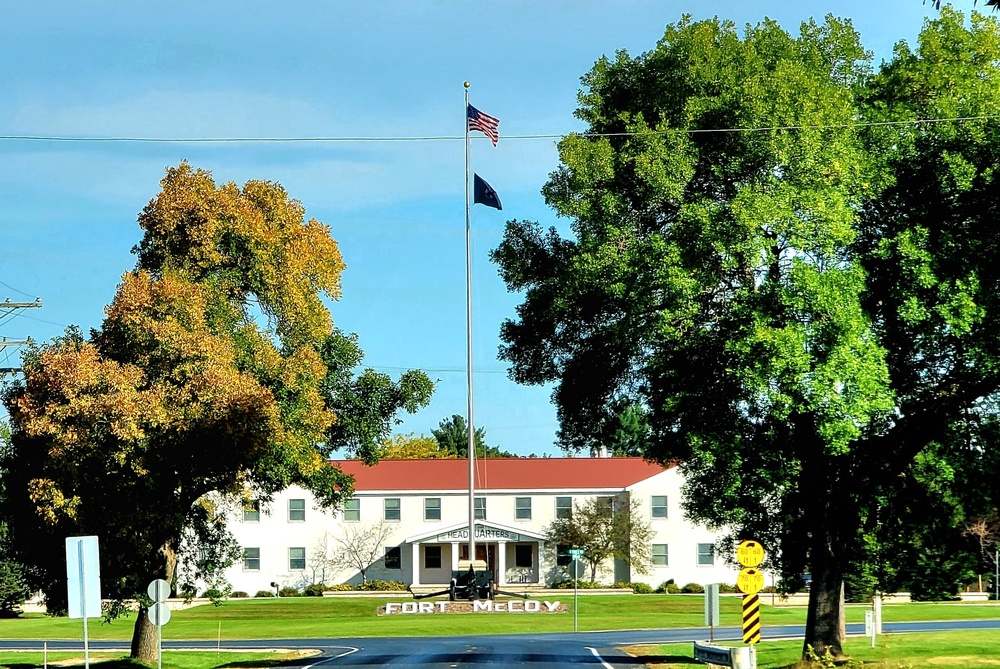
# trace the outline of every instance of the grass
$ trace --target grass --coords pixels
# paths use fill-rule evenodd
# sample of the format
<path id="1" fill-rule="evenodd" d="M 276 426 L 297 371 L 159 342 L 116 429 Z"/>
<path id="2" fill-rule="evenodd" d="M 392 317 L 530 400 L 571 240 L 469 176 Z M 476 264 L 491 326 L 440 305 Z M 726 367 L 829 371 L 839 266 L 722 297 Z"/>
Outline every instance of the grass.
<path id="1" fill-rule="evenodd" d="M 881 635 L 872 649 L 868 638 L 854 637 L 848 638 L 844 645 L 845 653 L 852 659 L 845 667 L 863 667 L 867 669 L 912 669 L 918 667 L 932 667 L 936 669 L 997 669 L 1000 665 L 1000 655 L 996 652 L 1000 644 L 1000 630 L 960 631 L 898 635 Z M 635 646 L 626 650 L 652 667 L 660 669 L 691 669 L 696 666 L 706 666 L 693 660 L 693 643 L 653 646 Z M 765 642 L 758 645 L 757 662 L 758 669 L 790 669 L 798 666 L 802 650 L 802 641 Z"/>
<path id="2" fill-rule="evenodd" d="M 163 629 L 163 639 L 245 639 L 338 637 L 411 636 L 483 633 L 482 615 L 399 615 L 376 617 L 376 608 L 388 602 L 410 601 L 402 592 L 398 597 L 376 598 L 333 597 L 319 598 L 272 598 L 229 600 L 220 606 L 204 605 L 172 612 L 170 621 Z M 703 627 L 703 599 L 699 596 L 655 595 L 580 596 L 578 617 L 580 630 Z M 884 622 L 1000 618 L 1000 605 L 993 603 L 918 603 L 884 605 Z M 0 639 L 79 639 L 83 633 L 80 620 L 27 615 L 0 624 Z M 573 630 L 572 614 L 492 614 L 489 621 L 489 633 L 504 634 L 527 632 L 564 632 Z M 92 619 L 87 629 L 92 639 L 126 640 L 131 637 L 134 619 L 130 617 L 105 624 Z M 806 607 L 771 607 L 765 597 L 762 601 L 762 618 L 765 625 L 804 624 Z M 720 621 L 722 626 L 739 626 L 741 618 L 739 597 L 722 597 Z M 863 622 L 866 605 L 848 605 L 846 613 L 847 622 Z M 547 594 L 540 599 L 573 605 L 573 592 L 560 591 Z"/>
<path id="3" fill-rule="evenodd" d="M 164 669 L 264 669 L 299 663 L 301 659 L 307 655 L 315 655 L 315 650 L 307 653 L 296 651 L 278 651 L 270 653 L 232 652 L 217 653 L 213 652 L 168 652 L 163 652 L 162 661 Z M 26 653 L 0 652 L 0 667 L 7 669 L 35 669 L 45 666 L 46 658 L 40 653 L 30 652 Z M 90 653 L 91 664 L 102 669 L 147 669 L 146 665 L 117 655 L 105 653 Z M 80 653 L 48 653 L 47 660 L 49 667 L 77 666 L 82 664 L 83 658 Z"/>

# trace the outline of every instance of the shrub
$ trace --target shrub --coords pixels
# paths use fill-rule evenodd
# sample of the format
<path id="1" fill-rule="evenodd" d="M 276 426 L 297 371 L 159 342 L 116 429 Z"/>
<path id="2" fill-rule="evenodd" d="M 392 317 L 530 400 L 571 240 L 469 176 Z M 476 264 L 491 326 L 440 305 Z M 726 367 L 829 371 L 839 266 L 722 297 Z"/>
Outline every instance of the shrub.
<path id="1" fill-rule="evenodd" d="M 740 592 L 737 586 L 723 583 L 719 585 L 719 594 L 734 594 Z"/>
<path id="2" fill-rule="evenodd" d="M 349 591 L 354 590 L 350 584 L 343 583 L 341 584 L 336 584 L 327 586 L 327 590 L 332 591 Z"/>
<path id="3" fill-rule="evenodd" d="M 258 598 L 265 597 L 274 597 L 275 595 L 273 591 L 269 590 L 258 590 L 254 596 Z"/>
<path id="4" fill-rule="evenodd" d="M 674 579 L 669 579 L 656 588 L 655 591 L 656 593 L 677 594 L 680 590 L 676 585 Z"/>
<path id="5" fill-rule="evenodd" d="M 304 588 L 303 593 L 305 596 L 318 597 L 322 597 L 324 592 L 326 588 L 323 584 L 311 584 Z"/>
<path id="6" fill-rule="evenodd" d="M 683 593 L 691 594 L 704 593 L 704 588 L 702 585 L 695 583 L 688 583 L 679 590 Z"/>
<path id="7" fill-rule="evenodd" d="M 300 596 L 299 590 L 293 587 L 286 587 L 281 588 L 278 593 L 278 596 L 283 597 L 296 597 Z"/>
<path id="8" fill-rule="evenodd" d="M 209 588 L 203 592 L 201 596 L 204 598 L 215 599 L 221 599 L 225 598 L 225 594 L 220 590 L 216 588 Z"/>
<path id="9" fill-rule="evenodd" d="M 641 582 L 638 582 L 630 584 L 634 593 L 639 594 L 650 594 L 653 592 L 653 588 L 649 585 L 645 583 Z"/>
<path id="10" fill-rule="evenodd" d="M 244 591 L 234 591 L 231 593 L 231 597 L 236 598 L 246 598 L 248 597 L 248 593 Z"/>
<path id="11" fill-rule="evenodd" d="M 561 589 L 573 589 L 575 584 L 578 589 L 596 589 L 606 587 L 597 582 L 580 580 L 575 582 L 571 579 L 566 580 L 560 581 L 553 583 L 551 587 Z"/>
<path id="12" fill-rule="evenodd" d="M 376 579 L 358 585 L 356 589 L 364 591 L 406 591 L 406 585 L 398 581 L 389 581 Z"/>

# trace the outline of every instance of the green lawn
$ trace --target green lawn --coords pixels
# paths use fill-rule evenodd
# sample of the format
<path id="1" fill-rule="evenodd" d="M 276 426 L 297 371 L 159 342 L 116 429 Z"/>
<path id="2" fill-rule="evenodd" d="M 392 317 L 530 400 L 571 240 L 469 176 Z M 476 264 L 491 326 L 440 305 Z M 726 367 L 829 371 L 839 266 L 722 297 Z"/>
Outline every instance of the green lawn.
<path id="1" fill-rule="evenodd" d="M 276 667 L 301 659 L 305 653 L 282 651 L 270 653 L 225 652 L 221 653 L 209 652 L 168 652 L 163 653 L 162 662 L 164 669 L 231 669 Z M 22 653 L 0 652 L 0 667 L 7 669 L 36 669 L 45 666 L 45 661 L 50 666 L 81 665 L 83 657 L 78 653 L 49 653 L 46 659 L 42 653 Z M 91 665 L 103 669 L 146 669 L 145 665 L 120 656 L 104 653 L 90 653 Z M 311 650 L 308 655 L 317 654 Z"/>
<path id="2" fill-rule="evenodd" d="M 163 628 L 163 639 L 245 639 L 250 638 L 412 636 L 483 633 L 483 615 L 489 615 L 488 632 L 497 634 L 531 632 L 564 632 L 573 630 L 573 614 L 400 615 L 376 617 L 376 608 L 386 603 L 410 601 L 406 594 L 389 598 L 284 598 L 229 600 L 220 606 L 204 605 L 172 613 L 170 622 Z M 594 595 L 579 597 L 579 628 L 584 631 L 628 628 L 702 627 L 703 623 L 703 601 L 701 597 L 670 595 Z M 993 603 L 921 603 L 885 605 L 883 609 L 885 622 L 1000 618 L 1000 605 Z M 73 639 L 82 637 L 82 621 L 32 615 L 0 623 L 0 638 Z M 762 599 L 763 625 L 804 624 L 806 607 L 773 607 Z M 95 639 L 129 639 L 134 621 L 130 618 L 103 624 L 95 619 L 89 622 L 89 636 Z M 732 626 L 740 625 L 740 600 L 734 597 L 721 598 L 721 625 Z M 863 622 L 866 605 L 848 605 L 847 622 Z M 541 600 L 558 600 L 572 607 L 572 591 L 542 595 Z"/>
<path id="3" fill-rule="evenodd" d="M 875 648 L 871 648 L 869 638 L 849 637 L 843 646 L 851 661 L 846 667 L 862 666 L 868 669 L 911 669 L 917 667 L 932 667 L 936 669 L 997 669 L 1000 665 L 1000 631 L 989 630 L 897 635 L 883 635 L 878 638 Z M 706 666 L 693 660 L 693 643 L 653 646 L 636 646 L 628 649 L 631 654 L 640 658 L 652 667 L 664 669 L 690 669 L 694 666 Z M 802 641 L 761 642 L 758 646 L 758 669 L 784 669 L 796 666 L 802 651 Z"/>

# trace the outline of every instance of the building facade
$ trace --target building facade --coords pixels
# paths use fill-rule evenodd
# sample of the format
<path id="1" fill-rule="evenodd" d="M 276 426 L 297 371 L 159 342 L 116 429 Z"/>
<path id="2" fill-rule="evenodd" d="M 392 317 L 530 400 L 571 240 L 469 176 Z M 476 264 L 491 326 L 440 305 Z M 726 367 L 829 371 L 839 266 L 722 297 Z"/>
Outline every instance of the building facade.
<path id="1" fill-rule="evenodd" d="M 309 492 L 294 486 L 279 493 L 269 504 L 236 512 L 229 525 L 243 549 L 243 560 L 225 574 L 234 589 L 253 594 L 274 584 L 301 588 L 312 583 L 359 583 L 363 578 L 358 570 L 332 567 L 332 558 L 342 538 L 382 535 L 374 562 L 366 573 L 367 578 L 400 581 L 414 587 L 447 585 L 460 560 L 468 559 L 468 461 L 437 459 L 429 460 L 385 460 L 370 468 L 353 459 L 332 463 L 355 477 L 355 492 L 342 509 L 332 512 L 317 508 Z M 499 587 L 525 585 L 542 586 L 573 577 L 565 546 L 556 546 L 546 541 L 546 529 L 556 519 L 572 513 L 573 506 L 598 496 L 636 504 L 652 528 L 651 566 L 647 574 L 634 573 L 625 563 L 607 561 L 597 573 L 598 582 L 610 584 L 617 581 L 644 582 L 655 587 L 671 578 L 678 584 L 735 583 L 737 571 L 715 553 L 716 534 L 684 519 L 680 506 L 681 477 L 675 466 L 666 468 L 635 458 L 480 459 L 476 462 L 475 503 L 476 558 L 486 561 Z M 579 577 L 590 578 L 581 568 Z"/>

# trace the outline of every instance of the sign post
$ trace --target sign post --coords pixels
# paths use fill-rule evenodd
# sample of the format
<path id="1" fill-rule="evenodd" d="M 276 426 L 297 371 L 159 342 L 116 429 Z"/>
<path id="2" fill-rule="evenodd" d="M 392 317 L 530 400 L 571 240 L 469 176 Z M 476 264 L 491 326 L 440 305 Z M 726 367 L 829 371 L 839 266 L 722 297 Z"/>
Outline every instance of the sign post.
<path id="1" fill-rule="evenodd" d="M 152 623 L 156 626 L 157 632 L 157 647 L 158 669 L 162 669 L 162 626 L 169 622 L 170 616 L 170 611 L 165 602 L 169 595 L 170 591 L 169 583 L 162 579 L 156 579 L 149 584 L 147 591 L 148 595 L 153 602 L 149 610 L 149 616 Z"/>
<path id="2" fill-rule="evenodd" d="M 719 584 L 709 584 L 705 586 L 705 624 L 710 630 L 710 642 L 714 642 L 714 627 L 719 625 Z"/>
<path id="3" fill-rule="evenodd" d="M 83 626 L 85 668 L 89 669 L 89 650 L 88 617 L 101 617 L 101 596 L 98 540 L 97 536 L 66 537 L 67 582 L 68 590 L 68 612 L 70 618 L 83 618 Z"/>
<path id="4" fill-rule="evenodd" d="M 740 543 L 737 549 L 737 559 L 743 568 L 737 578 L 737 586 L 744 594 L 742 600 L 742 620 L 743 642 L 750 645 L 750 661 L 751 669 L 756 669 L 756 660 L 755 645 L 761 640 L 761 624 L 759 599 L 757 594 L 764 586 L 764 574 L 756 568 L 764 561 L 765 551 L 759 541 L 747 540 Z"/>
<path id="5" fill-rule="evenodd" d="M 573 559 L 574 589 L 574 632 L 578 632 L 578 559 L 584 555 L 584 550 L 577 548 L 571 548 L 567 551 Z"/>

